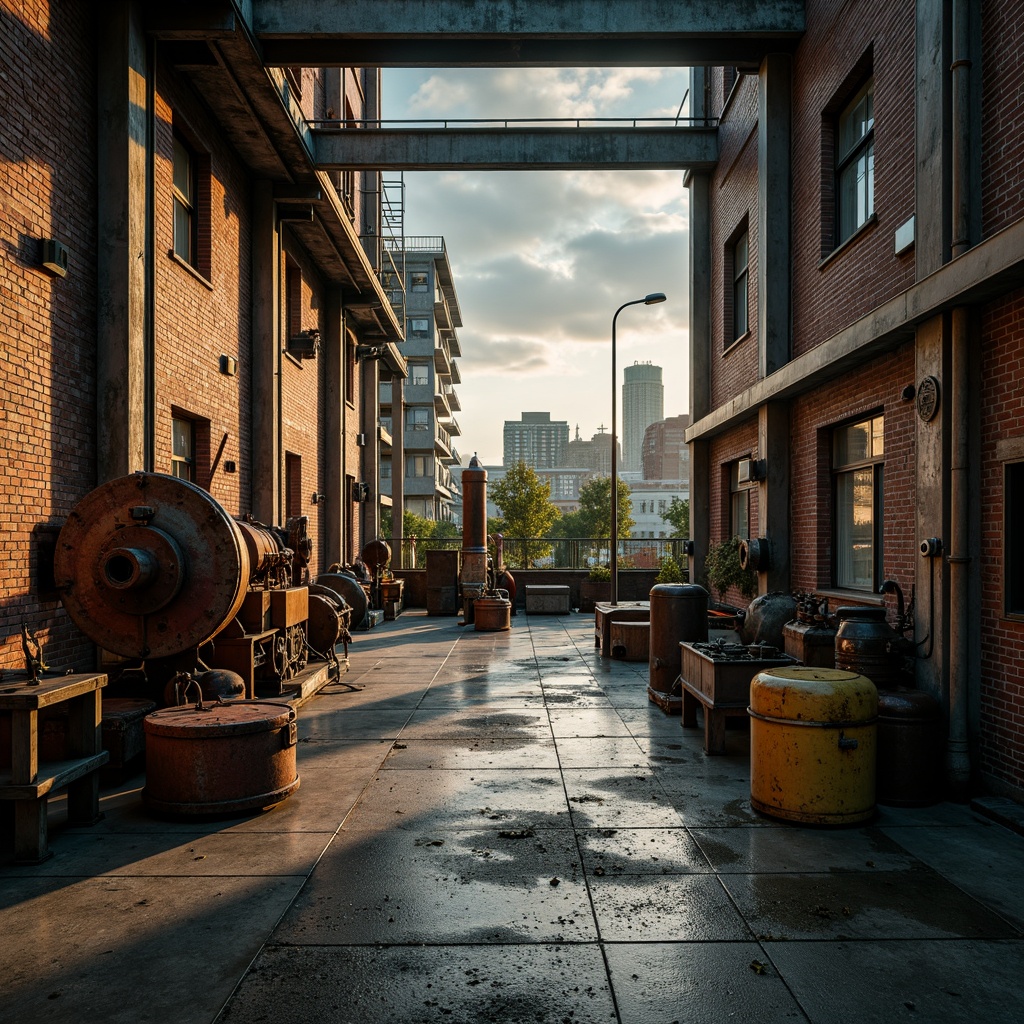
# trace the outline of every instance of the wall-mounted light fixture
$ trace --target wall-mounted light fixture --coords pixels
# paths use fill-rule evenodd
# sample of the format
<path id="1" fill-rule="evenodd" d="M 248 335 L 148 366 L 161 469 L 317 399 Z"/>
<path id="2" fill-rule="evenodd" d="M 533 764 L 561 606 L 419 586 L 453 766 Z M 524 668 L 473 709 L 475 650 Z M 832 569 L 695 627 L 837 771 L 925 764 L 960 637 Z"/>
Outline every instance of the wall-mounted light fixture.
<path id="1" fill-rule="evenodd" d="M 318 353 L 320 345 L 320 332 L 314 329 L 302 331 L 290 337 L 288 341 L 288 353 L 294 357 L 300 359 L 315 358 Z"/>
<path id="2" fill-rule="evenodd" d="M 310 500 L 312 505 L 317 505 L 325 503 L 326 494 L 318 492 L 313 492 Z"/>
<path id="3" fill-rule="evenodd" d="M 70 257 L 69 249 L 56 239 L 42 239 L 41 244 L 41 265 L 56 276 L 65 277 L 69 267 Z"/>

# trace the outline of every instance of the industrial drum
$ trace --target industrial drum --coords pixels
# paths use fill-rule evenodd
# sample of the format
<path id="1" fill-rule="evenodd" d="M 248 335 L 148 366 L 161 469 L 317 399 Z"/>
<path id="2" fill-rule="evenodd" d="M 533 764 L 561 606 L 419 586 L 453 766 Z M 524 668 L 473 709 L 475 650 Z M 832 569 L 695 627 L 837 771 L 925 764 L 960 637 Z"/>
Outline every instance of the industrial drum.
<path id="1" fill-rule="evenodd" d="M 144 720 L 146 739 L 146 786 L 142 794 L 145 805 L 156 813 L 182 817 L 223 816 L 266 808 L 283 800 L 300 785 L 296 765 L 296 712 L 287 703 L 247 700 L 204 705 L 190 705 L 156 711 Z"/>
<path id="2" fill-rule="evenodd" d="M 667 713 L 679 714 L 682 701 L 678 684 L 681 668 L 681 642 L 699 642 L 708 640 L 708 614 L 709 592 L 696 584 L 657 584 L 650 590 L 650 615 L 648 697 Z"/>
<path id="3" fill-rule="evenodd" d="M 511 603 L 503 591 L 498 591 L 494 594 L 476 599 L 473 603 L 474 615 L 474 627 L 476 631 L 501 631 L 510 629 Z"/>
<path id="4" fill-rule="evenodd" d="M 876 794 L 876 740 L 878 697 L 874 683 L 860 674 L 838 669 L 785 666 L 766 669 L 754 676 L 750 686 L 751 748 L 751 804 L 756 810 L 775 817 L 803 823 L 832 825 L 858 823 L 874 815 Z"/>

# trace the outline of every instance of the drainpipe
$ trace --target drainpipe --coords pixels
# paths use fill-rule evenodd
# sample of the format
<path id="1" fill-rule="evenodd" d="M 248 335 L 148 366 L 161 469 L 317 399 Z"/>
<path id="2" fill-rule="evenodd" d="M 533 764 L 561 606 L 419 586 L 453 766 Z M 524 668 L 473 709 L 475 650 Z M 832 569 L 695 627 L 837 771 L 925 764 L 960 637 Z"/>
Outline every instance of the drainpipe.
<path id="1" fill-rule="evenodd" d="M 951 540 L 948 560 L 950 585 L 949 732 L 946 754 L 947 781 L 952 798 L 967 799 L 970 774 L 970 762 L 967 737 L 969 654 L 969 572 L 970 568 L 969 507 L 969 308 L 960 306 L 951 312 L 950 414 L 952 437 L 950 473 Z M 953 231 L 951 254 L 954 259 L 970 248 L 970 62 L 969 0 L 954 0 L 951 78 L 952 106 L 952 166 L 951 171 Z"/>

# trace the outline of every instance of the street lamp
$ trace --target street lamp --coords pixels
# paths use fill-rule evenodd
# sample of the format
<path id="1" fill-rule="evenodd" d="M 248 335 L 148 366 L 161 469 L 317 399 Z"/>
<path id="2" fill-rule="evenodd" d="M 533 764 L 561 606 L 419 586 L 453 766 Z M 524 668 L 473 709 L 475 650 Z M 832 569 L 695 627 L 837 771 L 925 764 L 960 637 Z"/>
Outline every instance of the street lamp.
<path id="1" fill-rule="evenodd" d="M 658 292 L 649 294 L 642 299 L 634 300 L 625 303 L 616 310 L 612 320 L 611 352 L 612 358 L 611 466 L 611 535 L 610 544 L 611 548 L 610 565 L 611 574 L 610 603 L 616 606 L 618 593 L 617 581 L 618 561 L 617 556 L 618 534 L 617 511 L 617 431 L 616 420 L 617 398 L 616 361 L 616 320 L 620 312 L 628 306 L 639 304 L 651 305 L 666 301 L 666 294 Z"/>

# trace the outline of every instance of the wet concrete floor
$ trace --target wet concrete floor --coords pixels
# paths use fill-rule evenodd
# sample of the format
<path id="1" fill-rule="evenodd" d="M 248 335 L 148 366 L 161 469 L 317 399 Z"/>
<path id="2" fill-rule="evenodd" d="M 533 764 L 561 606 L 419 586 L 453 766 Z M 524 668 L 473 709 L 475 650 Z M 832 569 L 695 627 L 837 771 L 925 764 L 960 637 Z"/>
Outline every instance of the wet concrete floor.
<path id="1" fill-rule="evenodd" d="M 603 660 L 594 649 L 592 617 L 517 616 L 509 633 L 478 633 L 451 620 L 409 612 L 354 641 L 350 673 L 305 704 L 299 712 L 299 791 L 270 812 L 213 823 L 159 821 L 145 814 L 140 799 L 142 777 L 103 792 L 104 820 L 90 829 L 62 829 L 60 801 L 53 801 L 52 858 L 39 866 L 0 866 L 0 929 L 5 954 L 1 1022 L 383 1022 L 546 1022 L 648 1024 L 727 1021 L 1014 1022 L 1024 1019 L 1024 838 L 960 805 L 880 810 L 865 826 L 839 829 L 802 828 L 759 816 L 749 805 L 749 745 L 746 722 L 728 730 L 725 756 L 704 755 L 700 730 L 686 730 L 646 700 L 647 665 Z"/>

